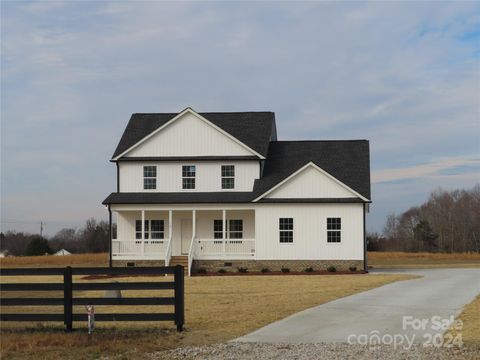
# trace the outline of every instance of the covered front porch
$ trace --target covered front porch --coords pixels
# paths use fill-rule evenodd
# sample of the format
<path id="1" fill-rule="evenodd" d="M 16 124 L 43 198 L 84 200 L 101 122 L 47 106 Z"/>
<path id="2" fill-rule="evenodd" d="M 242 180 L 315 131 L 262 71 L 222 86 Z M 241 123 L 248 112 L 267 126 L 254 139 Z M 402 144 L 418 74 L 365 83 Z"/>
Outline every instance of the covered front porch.
<path id="1" fill-rule="evenodd" d="M 188 258 L 189 266 L 194 259 L 217 259 L 255 259 L 255 209 L 231 209 L 225 208 L 223 209 L 141 209 L 113 210 L 117 218 L 117 236 L 112 241 L 111 252 L 112 260 L 164 260 L 168 266 L 172 257 L 184 256 Z"/>

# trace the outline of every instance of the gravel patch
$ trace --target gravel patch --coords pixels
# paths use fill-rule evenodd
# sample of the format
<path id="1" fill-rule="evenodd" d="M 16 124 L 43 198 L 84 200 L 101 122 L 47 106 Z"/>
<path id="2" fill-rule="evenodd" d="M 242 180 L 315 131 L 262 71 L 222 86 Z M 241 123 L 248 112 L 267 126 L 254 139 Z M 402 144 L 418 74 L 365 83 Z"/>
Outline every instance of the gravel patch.
<path id="1" fill-rule="evenodd" d="M 480 348 L 465 347 L 459 348 L 428 348 L 416 345 L 407 350 L 402 348 L 396 349 L 392 346 L 381 345 L 371 349 L 367 346 L 357 345 L 351 345 L 344 343 L 293 344 L 240 343 L 227 343 L 196 347 L 190 346 L 151 354 L 147 359 L 156 360 L 201 360 L 205 359 L 214 360 L 284 360 L 294 360 L 330 359 L 380 360 L 389 359 L 396 360 L 431 359 L 442 360 L 479 359 Z"/>

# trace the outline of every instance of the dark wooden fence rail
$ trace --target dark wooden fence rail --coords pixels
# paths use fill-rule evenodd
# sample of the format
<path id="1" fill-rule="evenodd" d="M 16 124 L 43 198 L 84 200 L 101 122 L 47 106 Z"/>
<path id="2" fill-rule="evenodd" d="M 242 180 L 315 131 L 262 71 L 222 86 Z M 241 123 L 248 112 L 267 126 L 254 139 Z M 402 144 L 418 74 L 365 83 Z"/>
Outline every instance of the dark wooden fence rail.
<path id="1" fill-rule="evenodd" d="M 68 332 L 73 329 L 73 321 L 87 321 L 87 314 L 81 314 L 73 313 L 73 305 L 174 305 L 174 313 L 101 313 L 95 314 L 95 321 L 174 321 L 178 331 L 183 331 L 184 319 L 184 270 L 182 266 L 178 265 L 174 267 L 100 268 L 45 268 L 35 269 L 29 268 L 7 269 L 0 269 L 0 278 L 7 276 L 63 276 L 63 282 L 31 283 L 0 283 L 0 291 L 63 291 L 63 298 L 6 298 L 0 295 L 0 321 L 63 321 Z M 83 298 L 73 298 L 73 291 L 80 290 L 84 291 L 101 290 L 153 290 L 174 290 L 174 297 L 149 297 L 105 298 L 93 297 Z M 77 283 L 73 282 L 73 275 L 164 275 L 167 274 L 174 274 L 173 281 L 151 282 L 107 282 Z M 50 314 L 18 313 L 10 314 L 2 312 L 1 307 L 8 306 L 52 306 L 54 305 L 64 305 L 63 313 Z"/>

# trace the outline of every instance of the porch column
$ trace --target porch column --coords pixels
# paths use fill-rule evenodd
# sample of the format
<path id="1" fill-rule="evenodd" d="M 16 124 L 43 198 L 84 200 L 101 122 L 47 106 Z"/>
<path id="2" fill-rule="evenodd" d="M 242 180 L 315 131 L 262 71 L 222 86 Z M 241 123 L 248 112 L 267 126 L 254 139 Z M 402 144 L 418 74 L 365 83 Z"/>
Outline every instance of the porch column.
<path id="1" fill-rule="evenodd" d="M 168 222 L 169 232 L 169 241 L 173 240 L 172 239 L 172 210 L 169 210 L 169 218 Z"/>
<path id="2" fill-rule="evenodd" d="M 196 237 L 196 210 L 192 210 L 192 239 Z"/>
<path id="3" fill-rule="evenodd" d="M 143 210 L 141 210 L 141 227 L 142 231 L 141 236 L 141 240 L 142 244 L 141 251 L 142 256 L 144 256 L 145 252 L 145 211 Z"/>
<path id="4" fill-rule="evenodd" d="M 222 229 L 223 235 L 222 233 L 223 247 L 223 254 L 225 258 L 226 244 L 226 211 L 224 208 L 222 211 Z"/>

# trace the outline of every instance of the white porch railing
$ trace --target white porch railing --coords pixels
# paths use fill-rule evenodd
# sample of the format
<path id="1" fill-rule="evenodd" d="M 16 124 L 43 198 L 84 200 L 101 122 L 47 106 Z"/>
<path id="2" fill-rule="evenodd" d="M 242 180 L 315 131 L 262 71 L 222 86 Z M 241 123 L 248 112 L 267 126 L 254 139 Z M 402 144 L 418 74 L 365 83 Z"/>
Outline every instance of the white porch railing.
<path id="1" fill-rule="evenodd" d="M 169 239 L 153 239 L 145 240 L 142 244 L 142 240 L 124 240 L 112 239 L 112 258 L 119 260 L 148 259 L 166 259 L 166 256 L 170 250 L 170 243 Z"/>
<path id="2" fill-rule="evenodd" d="M 196 238 L 194 247 L 195 259 L 251 259 L 255 257 L 255 239 L 200 239 Z"/>

